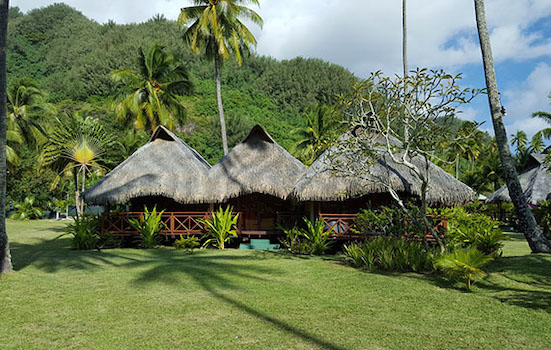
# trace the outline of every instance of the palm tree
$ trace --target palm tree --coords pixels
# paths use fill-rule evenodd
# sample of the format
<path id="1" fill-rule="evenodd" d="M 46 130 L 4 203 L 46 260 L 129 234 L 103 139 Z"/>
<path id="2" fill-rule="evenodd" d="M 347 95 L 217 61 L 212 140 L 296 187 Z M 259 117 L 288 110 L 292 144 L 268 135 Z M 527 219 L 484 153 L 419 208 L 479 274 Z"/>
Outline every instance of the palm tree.
<path id="1" fill-rule="evenodd" d="M 512 146 L 516 146 L 517 150 L 521 151 L 525 149 L 528 143 L 528 138 L 525 132 L 521 130 L 517 130 L 516 134 L 512 134 L 511 144 Z"/>
<path id="2" fill-rule="evenodd" d="M 532 117 L 537 117 L 542 119 L 551 124 L 551 113 L 542 111 L 537 111 L 532 114 Z M 541 130 L 540 132 L 544 138 L 549 139 L 551 138 L 551 127 Z M 551 94 L 549 94 L 548 97 L 551 98 Z"/>
<path id="3" fill-rule="evenodd" d="M 251 4 L 259 6 L 258 0 L 193 0 L 195 5 L 181 9 L 178 21 L 182 25 L 189 25 L 184 34 L 184 39 L 195 54 L 204 53 L 207 58 L 214 61 L 216 80 L 217 101 L 220 121 L 224 154 L 228 154 L 226 127 L 221 94 L 220 67 L 223 60 L 228 59 L 231 55 L 235 55 L 237 62 L 241 66 L 243 52 L 256 45 L 256 39 L 249 29 L 243 24 L 242 19 L 248 20 L 262 27 L 263 22 L 260 16 L 254 11 L 240 4 Z"/>
<path id="4" fill-rule="evenodd" d="M 528 206 L 525 195 L 520 184 L 507 139 L 507 135 L 503 120 L 504 109 L 501 106 L 495 73 L 495 69 L 491 49 L 489 34 L 486 22 L 484 0 L 474 0 L 477 27 L 478 31 L 484 67 L 485 78 L 491 114 L 496 140 L 502 165 L 502 173 L 518 216 L 521 227 L 532 251 L 536 253 L 540 252 L 551 253 L 551 244 L 546 238 L 537 224 L 532 212 Z"/>
<path id="5" fill-rule="evenodd" d="M 186 115 L 186 109 L 180 97 L 191 92 L 193 87 L 186 68 L 182 65 L 177 65 L 174 56 L 161 45 L 155 44 L 146 51 L 139 49 L 138 69 L 126 68 L 115 70 L 110 74 L 114 81 L 121 84 L 122 88 L 115 107 L 115 114 L 118 120 L 124 122 L 132 120 L 135 128 L 140 130 L 147 128 L 154 130 L 158 125 L 162 125 L 171 130 L 184 122 Z"/>
<path id="6" fill-rule="evenodd" d="M 541 153 L 545 148 L 545 143 L 543 139 L 544 138 L 543 131 L 544 130 L 541 131 L 536 133 L 532 138 L 530 144 L 530 148 L 532 153 Z"/>
<path id="7" fill-rule="evenodd" d="M 0 0 L 0 208 L 3 208 L 0 211 L 0 274 L 9 272 L 13 270 L 9 246 L 9 242 L 6 230 L 5 215 L 6 181 L 7 177 L 6 154 L 6 80 L 7 73 L 6 68 L 6 47 L 7 29 L 9 6 L 9 0 Z"/>
<path id="8" fill-rule="evenodd" d="M 307 126 L 295 131 L 300 137 L 298 141 L 293 146 L 293 153 L 298 154 L 301 159 L 308 165 L 309 165 L 328 147 L 333 140 L 337 132 L 334 114 L 334 109 L 325 105 L 318 105 L 317 107 L 308 109 L 303 115 L 307 121 Z"/>
<path id="9" fill-rule="evenodd" d="M 51 106 L 44 102 L 45 95 L 35 82 L 28 78 L 23 78 L 15 81 L 7 90 L 7 106 L 8 110 L 7 121 L 7 126 L 8 130 L 18 134 L 27 144 L 41 144 L 46 141 L 45 132 L 42 126 L 45 114 L 51 113 Z"/>
<path id="10" fill-rule="evenodd" d="M 57 126 L 51 133 L 41 158 L 43 165 L 49 166 L 58 172 L 58 175 L 52 184 L 52 189 L 56 187 L 62 175 L 72 175 L 75 182 L 75 198 L 77 210 L 77 215 L 81 215 L 84 210 L 84 202 L 80 199 L 79 184 L 79 175 L 81 184 L 80 191 L 84 192 L 86 181 L 86 174 L 94 171 L 99 174 L 106 173 L 106 154 L 114 144 L 112 136 L 106 131 L 101 123 L 96 119 L 89 117 L 83 118 L 76 114 L 74 117 L 67 120 L 63 120 L 57 119 Z"/>

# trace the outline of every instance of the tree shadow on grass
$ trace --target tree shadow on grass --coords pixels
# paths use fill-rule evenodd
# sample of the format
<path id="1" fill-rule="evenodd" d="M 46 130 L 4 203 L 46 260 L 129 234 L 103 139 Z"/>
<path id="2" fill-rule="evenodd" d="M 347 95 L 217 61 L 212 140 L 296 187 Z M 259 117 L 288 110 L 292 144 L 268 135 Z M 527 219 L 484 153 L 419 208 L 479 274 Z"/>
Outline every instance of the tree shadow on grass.
<path id="1" fill-rule="evenodd" d="M 523 256 L 503 257 L 494 261 L 485 268 L 486 277 L 474 285 L 474 293 L 478 293 L 492 297 L 506 304 L 537 310 L 541 310 L 551 313 L 551 257 L 542 255 L 525 255 Z M 448 289 L 454 289 L 465 292 L 464 283 L 455 283 L 438 274 L 425 275 L 405 274 L 406 277 L 426 280 L 441 288 Z"/>
<path id="2" fill-rule="evenodd" d="M 247 292 L 246 288 L 240 281 L 248 280 L 263 283 L 274 283 L 273 290 L 278 290 L 273 277 L 286 272 L 282 269 L 264 265 L 262 261 L 280 258 L 295 259 L 279 252 L 264 252 L 257 251 L 246 254 L 229 250 L 225 252 L 198 251 L 193 254 L 187 254 L 182 251 L 171 249 L 154 249 L 148 250 L 126 249 L 108 249 L 100 251 L 79 251 L 70 249 L 70 240 L 67 236 L 54 239 L 41 239 L 35 244 L 12 243 L 11 247 L 15 270 L 21 270 L 32 266 L 49 273 L 70 269 L 85 271 L 104 268 L 108 266 L 116 266 L 121 268 L 121 273 L 124 273 L 123 269 L 131 269 L 142 270 L 132 282 L 136 286 L 159 282 L 179 286 L 186 278 L 193 281 L 213 297 L 290 335 L 323 349 L 340 350 L 344 348 L 307 331 L 291 325 L 273 315 L 254 308 L 242 300 L 228 296 L 224 291 L 234 291 L 242 289 Z"/>

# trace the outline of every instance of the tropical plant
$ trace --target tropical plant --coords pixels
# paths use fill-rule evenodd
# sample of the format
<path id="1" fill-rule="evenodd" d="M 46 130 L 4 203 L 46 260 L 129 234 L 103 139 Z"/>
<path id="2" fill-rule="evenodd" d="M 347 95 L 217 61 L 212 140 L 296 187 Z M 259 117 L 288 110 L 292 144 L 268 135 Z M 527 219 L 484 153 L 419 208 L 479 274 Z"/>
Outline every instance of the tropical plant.
<path id="1" fill-rule="evenodd" d="M 344 246 L 345 261 L 355 267 L 373 271 L 375 270 L 384 271 L 398 271 L 429 272 L 433 270 L 432 260 L 434 255 L 433 251 L 428 251 L 420 242 L 408 241 L 402 239 L 378 237 L 371 240 L 367 240 L 361 243 L 353 243 Z"/>
<path id="2" fill-rule="evenodd" d="M 521 150 L 525 149 L 528 144 L 528 138 L 525 132 L 521 130 L 517 130 L 517 132 L 516 133 L 511 135 L 511 139 L 510 143 L 518 149 L 516 150 Z"/>
<path id="3" fill-rule="evenodd" d="M 44 216 L 44 212 L 39 208 L 35 206 L 35 196 L 27 196 L 23 202 L 17 203 L 14 206 L 17 211 L 10 216 L 11 219 L 20 220 L 38 219 Z"/>
<path id="4" fill-rule="evenodd" d="M 475 12 L 477 29 L 481 48 L 489 105 L 497 144 L 501 160 L 503 177 L 506 179 L 508 191 L 517 211 L 521 228 L 533 253 L 551 253 L 551 244 L 542 233 L 529 207 L 518 177 L 507 140 L 506 130 L 503 121 L 505 110 L 501 104 L 497 86 L 497 82 L 488 29 L 486 21 L 486 17 L 484 0 L 475 0 Z"/>
<path id="5" fill-rule="evenodd" d="M 303 237 L 302 230 L 295 225 L 291 228 L 287 228 L 281 227 L 280 228 L 285 234 L 285 239 L 280 239 L 281 244 L 290 252 L 294 254 L 298 254 L 307 255 L 311 254 L 311 246 L 310 242 Z"/>
<path id="6" fill-rule="evenodd" d="M 456 248 L 467 248 L 474 247 L 487 255 L 495 257 L 501 254 L 501 250 L 503 246 L 503 242 L 506 238 L 499 226 L 500 222 L 494 220 L 483 214 L 466 212 L 463 208 L 455 208 L 446 212 L 448 226 L 446 238 L 449 240 L 449 245 Z"/>
<path id="7" fill-rule="evenodd" d="M 331 247 L 332 241 L 329 240 L 331 236 L 331 231 L 325 231 L 325 221 L 317 219 L 313 224 L 308 218 L 303 218 L 307 229 L 301 231 L 301 235 L 310 243 L 310 253 L 316 255 L 321 255 Z"/>
<path id="8" fill-rule="evenodd" d="M 45 95 L 34 81 L 28 78 L 21 78 L 14 81 L 7 90 L 7 129 L 19 135 L 26 143 L 35 144 L 40 144 L 46 141 L 45 131 L 43 125 L 44 117 L 52 112 L 52 107 L 44 101 Z"/>
<path id="9" fill-rule="evenodd" d="M 158 125 L 162 125 L 171 130 L 178 126 L 183 124 L 186 114 L 186 108 L 180 96 L 190 93 L 193 87 L 186 68 L 177 62 L 173 54 L 169 53 L 164 46 L 155 43 L 146 52 L 143 48 L 139 49 L 138 69 L 125 68 L 112 71 L 111 78 L 122 87 L 116 103 L 115 113 L 118 120 L 124 122 L 132 120 L 136 129 L 147 129 L 154 130 Z"/>
<path id="10" fill-rule="evenodd" d="M 78 216 L 84 212 L 84 202 L 80 197 L 78 176 L 80 175 L 81 191 L 84 192 L 86 185 L 86 174 L 93 171 L 100 175 L 105 173 L 107 161 L 105 157 L 114 144 L 113 136 L 109 133 L 97 119 L 90 117 L 83 118 L 77 114 L 70 118 L 58 119 L 55 128 L 50 132 L 48 141 L 41 156 L 42 165 L 48 166 L 59 173 L 52 184 L 51 189 L 56 187 L 61 177 L 73 175 L 75 184 L 75 198 Z"/>
<path id="11" fill-rule="evenodd" d="M 179 239 L 175 240 L 174 245 L 175 249 L 184 249 L 188 251 L 190 253 L 192 253 L 195 248 L 199 247 L 200 243 L 200 239 L 194 236 L 188 236 L 184 238 L 181 234 Z"/>
<path id="12" fill-rule="evenodd" d="M 551 124 L 551 113 L 543 111 L 537 111 L 532 114 L 532 117 L 535 117 L 540 118 L 544 120 L 548 123 Z M 539 132 L 544 138 L 549 139 L 551 138 L 551 127 L 547 128 L 545 128 Z M 549 94 L 548 97 L 551 98 L 551 94 Z"/>
<path id="13" fill-rule="evenodd" d="M 243 52 L 256 45 L 256 40 L 248 28 L 243 24 L 242 18 L 262 27 L 263 22 L 260 16 L 254 11 L 240 4 L 248 4 L 259 5 L 258 0 L 193 0 L 194 6 L 182 8 L 178 20 L 181 25 L 189 25 L 184 32 L 184 39 L 195 54 L 203 52 L 207 59 L 214 60 L 216 80 L 217 101 L 220 121 L 224 154 L 228 153 L 226 126 L 222 102 L 221 89 L 220 68 L 222 61 L 234 55 L 239 65 L 241 65 Z"/>
<path id="14" fill-rule="evenodd" d="M 322 152 L 326 150 L 335 139 L 338 130 L 338 126 L 336 122 L 335 109 L 326 105 L 320 105 L 315 108 L 309 108 L 303 115 L 307 122 L 307 126 L 296 130 L 295 133 L 299 135 L 299 140 L 293 146 L 292 152 L 296 154 L 302 159 L 305 164 L 310 165 Z"/>
<path id="15" fill-rule="evenodd" d="M 97 248 L 100 241 L 99 230 L 100 232 L 100 220 L 99 216 L 86 214 L 76 218 L 71 222 L 67 226 L 65 235 L 71 235 L 72 239 L 71 243 L 73 249 L 82 250 L 93 249 Z"/>
<path id="16" fill-rule="evenodd" d="M 219 207 L 217 211 L 212 212 L 212 217 L 206 220 L 202 219 L 199 220 L 205 227 L 210 238 L 205 241 L 204 246 L 213 245 L 220 249 L 225 249 L 225 243 L 230 241 L 231 237 L 237 237 L 236 227 L 239 215 L 239 213 L 233 215 L 233 206 L 227 206 L 225 210 Z"/>
<path id="17" fill-rule="evenodd" d="M 537 206 L 533 208 L 534 214 L 538 223 L 542 229 L 545 235 L 550 239 L 551 239 L 551 201 L 546 201 L 544 202 L 540 202 Z"/>
<path id="18" fill-rule="evenodd" d="M 135 229 L 139 231 L 140 235 L 138 239 L 139 244 L 141 248 L 153 248 L 158 245 L 160 239 L 160 235 L 161 230 L 166 226 L 162 221 L 162 215 L 164 211 L 157 212 L 156 205 L 152 210 L 148 210 L 148 208 L 144 206 L 144 212 L 140 218 L 130 218 L 129 222 Z"/>
<path id="19" fill-rule="evenodd" d="M 481 268 L 493 259 L 491 257 L 481 252 L 476 247 L 472 247 L 468 249 L 460 249 L 444 254 L 435 260 L 434 265 L 442 271 L 448 278 L 455 280 L 461 280 L 465 282 L 467 290 L 471 290 L 472 284 L 483 277 L 485 273 Z"/>

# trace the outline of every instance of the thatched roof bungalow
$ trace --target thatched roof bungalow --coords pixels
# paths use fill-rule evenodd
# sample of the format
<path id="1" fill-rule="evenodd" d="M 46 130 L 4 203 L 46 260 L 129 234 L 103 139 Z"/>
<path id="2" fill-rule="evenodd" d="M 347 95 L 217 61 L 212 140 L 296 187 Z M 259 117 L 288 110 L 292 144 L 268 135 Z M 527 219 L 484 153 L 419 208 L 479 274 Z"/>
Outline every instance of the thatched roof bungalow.
<path id="1" fill-rule="evenodd" d="M 545 165 L 544 161 L 546 156 L 545 154 L 532 154 L 525 170 L 519 174 L 519 181 L 529 204 L 535 205 L 542 201 L 551 200 L 551 175 L 549 167 Z M 486 199 L 486 203 L 507 202 L 512 202 L 506 185 L 504 185 Z"/>
<path id="2" fill-rule="evenodd" d="M 244 230 L 261 232 L 273 230 L 288 217 L 288 213 L 297 213 L 303 215 L 304 210 L 300 204 L 287 200 L 297 180 L 303 175 L 307 168 L 278 144 L 274 140 L 261 126 L 255 125 L 246 138 L 234 148 L 208 172 L 208 185 L 202 194 L 203 200 L 213 203 L 222 203 L 231 204 L 234 208 L 242 213 L 242 226 Z"/>
<path id="3" fill-rule="evenodd" d="M 121 204 L 142 198 L 152 197 L 159 198 L 167 198 L 183 204 L 194 203 L 203 203 L 202 190 L 206 185 L 207 174 L 211 167 L 201 155 L 179 138 L 163 126 L 159 126 L 152 135 L 149 142 L 140 148 L 127 159 L 115 168 L 91 188 L 84 192 L 83 196 L 87 203 L 96 204 Z"/>
<path id="4" fill-rule="evenodd" d="M 275 142 L 273 138 L 260 126 L 256 124 L 246 138 L 234 148 L 208 172 L 208 179 L 209 185 L 202 194 L 205 201 L 216 203 L 222 203 L 234 198 L 244 195 L 256 193 L 273 196 L 284 200 L 288 198 L 295 184 L 307 169 L 303 164 Z"/>
<path id="5" fill-rule="evenodd" d="M 297 183 L 292 194 L 298 201 L 333 202 L 346 201 L 368 195 L 384 195 L 390 193 L 384 184 L 389 184 L 396 191 L 410 197 L 419 197 L 421 193 L 421 183 L 406 166 L 396 163 L 382 152 L 379 158 L 375 160 L 364 158 L 356 155 L 353 161 L 345 159 L 343 153 L 337 153 L 337 147 L 335 146 L 325 151 L 311 166 Z M 429 173 L 430 177 L 427 201 L 432 205 L 452 206 L 475 200 L 475 192 L 469 187 L 452 176 L 437 165 L 430 163 Z M 409 160 L 422 169 L 425 162 L 420 158 Z M 346 171 L 338 169 L 344 165 L 350 168 Z"/>

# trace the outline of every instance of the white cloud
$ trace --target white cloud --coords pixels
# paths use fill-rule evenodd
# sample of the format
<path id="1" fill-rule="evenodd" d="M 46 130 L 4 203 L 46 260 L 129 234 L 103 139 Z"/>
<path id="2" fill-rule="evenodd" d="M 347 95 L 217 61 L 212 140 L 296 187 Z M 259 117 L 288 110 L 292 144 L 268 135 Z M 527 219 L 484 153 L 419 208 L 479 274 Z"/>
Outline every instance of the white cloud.
<path id="1" fill-rule="evenodd" d="M 530 137 L 538 131 L 545 127 L 550 127 L 544 120 L 531 117 L 532 113 L 540 110 L 547 111 L 551 110 L 550 100 L 548 96 L 551 91 L 551 66 L 545 63 L 539 63 L 524 82 L 520 82 L 516 87 L 503 92 L 503 104 L 507 110 L 507 115 L 504 120 L 510 135 L 518 130 L 524 130 Z"/>
<path id="2" fill-rule="evenodd" d="M 399 72 L 401 68 L 401 1 L 329 0 L 261 0 L 260 13 L 266 22 L 263 30 L 254 29 L 258 39 L 258 53 L 282 59 L 299 56 L 319 57 L 347 67 L 360 76 L 366 77 L 371 71 L 382 70 L 388 73 Z M 460 0 L 408 0 L 408 13 L 409 60 L 411 67 L 422 66 L 456 69 L 465 64 L 481 62 L 476 34 L 474 10 L 472 1 Z M 535 21 L 551 15 L 551 0 L 493 0 L 487 2 L 487 12 L 496 62 L 511 59 L 519 60 L 538 57 L 551 57 L 551 40 L 536 32 L 528 30 Z M 178 16 L 179 9 L 191 2 L 179 0 L 68 0 L 64 1 L 101 23 L 110 19 L 124 23 L 144 21 L 157 13 L 163 13 L 167 18 L 174 19 Z M 22 10 L 46 6 L 58 0 L 12 0 L 12 6 L 20 6 Z"/>

